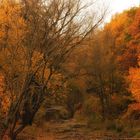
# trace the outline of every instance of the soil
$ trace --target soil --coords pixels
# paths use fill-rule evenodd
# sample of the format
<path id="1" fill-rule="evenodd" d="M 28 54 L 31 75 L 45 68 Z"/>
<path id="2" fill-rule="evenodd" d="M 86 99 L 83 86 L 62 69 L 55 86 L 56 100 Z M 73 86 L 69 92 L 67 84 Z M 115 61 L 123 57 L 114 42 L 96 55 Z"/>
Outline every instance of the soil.
<path id="1" fill-rule="evenodd" d="M 86 124 L 82 123 L 77 123 L 76 121 L 72 120 L 67 120 L 69 121 L 51 122 L 45 123 L 38 127 L 34 125 L 34 126 L 28 128 L 23 131 L 18 138 L 18 140 L 117 140 L 119 139 L 117 135 L 114 133 L 105 131 L 97 130 L 92 130 L 87 128 Z"/>

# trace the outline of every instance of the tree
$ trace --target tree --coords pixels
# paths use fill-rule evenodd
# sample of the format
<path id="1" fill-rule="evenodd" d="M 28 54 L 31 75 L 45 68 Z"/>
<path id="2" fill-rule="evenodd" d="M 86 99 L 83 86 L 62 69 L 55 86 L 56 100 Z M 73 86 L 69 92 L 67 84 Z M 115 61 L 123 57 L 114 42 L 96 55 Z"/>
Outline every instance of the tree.
<path id="1" fill-rule="evenodd" d="M 32 1 L 23 0 L 20 2 L 16 2 L 7 0 L 0 3 L 0 10 L 4 13 L 5 17 L 4 18 L 5 22 L 3 24 L 3 20 L 0 20 L 0 30 L 1 34 L 0 38 L 1 50 L 0 54 L 1 67 L 1 72 L 4 76 L 5 86 L 5 90 L 9 93 L 7 97 L 10 97 L 10 103 L 7 114 L 1 128 L 1 133 L 0 138 L 2 139 L 6 131 L 11 139 L 15 140 L 17 135 L 27 126 L 32 124 L 33 119 L 38 110 L 45 99 L 45 96 L 49 93 L 50 89 L 49 83 L 53 75 L 57 73 L 61 73 L 61 66 L 72 51 L 75 47 L 79 47 L 85 38 L 100 24 L 104 17 L 105 13 L 102 13 L 96 21 L 88 20 L 87 15 L 83 15 L 84 11 L 87 7 L 86 5 L 82 5 L 80 0 L 70 1 L 72 0 L 51 0 L 48 2 L 41 0 L 30 0 Z"/>
<path id="2" fill-rule="evenodd" d="M 75 85 L 77 84 L 73 82 L 74 83 L 69 83 L 69 87 L 67 88 L 69 88 L 69 92 L 67 93 L 66 106 L 70 114 L 69 117 L 72 118 L 74 117 L 75 113 L 76 112 L 78 107 L 82 106 L 83 99 L 83 95 L 79 88 Z"/>
<path id="3" fill-rule="evenodd" d="M 136 21 L 137 21 L 135 17 L 137 14 L 138 8 L 135 8 L 134 6 L 134 8 L 127 10 L 122 13 L 117 15 L 112 19 L 110 23 L 105 26 L 105 29 L 110 30 L 115 39 L 114 45 L 115 53 L 117 54 L 119 63 L 120 64 L 119 66 L 121 70 L 127 74 L 128 74 L 129 69 L 130 67 L 134 67 L 138 66 L 138 55 L 136 45 L 133 43 L 131 42 L 134 42 L 134 38 L 135 38 L 133 34 L 132 33 L 132 29 L 135 29 L 132 27 L 136 27 L 133 22 Z"/>
<path id="4" fill-rule="evenodd" d="M 137 110 L 140 110 L 140 82 L 139 84 L 140 80 L 140 69 L 138 68 L 132 68 L 129 70 L 129 74 L 130 86 L 130 90 L 132 93 L 132 95 L 136 101 L 136 102 L 134 106 L 135 108 L 136 106 Z"/>
<path id="5" fill-rule="evenodd" d="M 93 40 L 91 44 L 92 48 L 93 48 L 92 55 L 91 54 L 92 61 L 89 65 L 89 66 L 87 70 L 89 71 L 87 72 L 90 77 L 87 79 L 88 87 L 88 92 L 91 93 L 96 96 L 99 97 L 100 101 L 101 109 L 102 120 L 104 121 L 105 119 L 112 118 L 113 112 L 112 104 L 113 98 L 115 95 L 118 96 L 122 94 L 127 92 L 126 87 L 127 89 L 127 86 L 125 82 L 124 76 L 121 72 L 118 65 L 117 56 L 114 48 L 115 40 L 115 39 L 110 30 L 104 29 L 103 31 L 99 31 L 96 35 L 96 39 Z"/>

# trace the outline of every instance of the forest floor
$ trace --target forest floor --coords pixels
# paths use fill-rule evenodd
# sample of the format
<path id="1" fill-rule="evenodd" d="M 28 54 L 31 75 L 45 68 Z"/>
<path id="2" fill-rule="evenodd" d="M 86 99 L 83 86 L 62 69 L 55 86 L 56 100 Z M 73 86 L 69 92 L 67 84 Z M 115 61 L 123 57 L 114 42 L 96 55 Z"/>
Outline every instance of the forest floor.
<path id="1" fill-rule="evenodd" d="M 25 129 L 19 137 L 18 140 L 121 140 L 126 139 L 124 140 L 129 140 L 129 138 L 124 138 L 128 136 L 121 136 L 121 139 L 120 136 L 116 132 L 103 130 L 94 130 L 87 128 L 86 124 L 82 123 L 78 123 L 74 120 L 67 120 L 69 121 L 53 122 L 48 122 L 44 123 L 40 126 L 37 127 L 34 125 Z M 133 140 L 140 140 L 139 138 L 133 138 Z"/>

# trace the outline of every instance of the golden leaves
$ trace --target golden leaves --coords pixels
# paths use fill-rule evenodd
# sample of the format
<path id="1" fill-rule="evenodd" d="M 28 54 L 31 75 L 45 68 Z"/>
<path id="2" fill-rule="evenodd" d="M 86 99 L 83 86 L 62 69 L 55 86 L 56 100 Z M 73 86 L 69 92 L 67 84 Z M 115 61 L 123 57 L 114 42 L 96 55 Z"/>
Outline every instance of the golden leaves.
<path id="1" fill-rule="evenodd" d="M 9 45 L 14 46 L 22 40 L 26 31 L 26 25 L 24 20 L 21 15 L 21 6 L 17 4 L 14 4 L 9 2 L 5 2 L 0 5 L 0 43 L 5 44 L 6 41 Z"/>

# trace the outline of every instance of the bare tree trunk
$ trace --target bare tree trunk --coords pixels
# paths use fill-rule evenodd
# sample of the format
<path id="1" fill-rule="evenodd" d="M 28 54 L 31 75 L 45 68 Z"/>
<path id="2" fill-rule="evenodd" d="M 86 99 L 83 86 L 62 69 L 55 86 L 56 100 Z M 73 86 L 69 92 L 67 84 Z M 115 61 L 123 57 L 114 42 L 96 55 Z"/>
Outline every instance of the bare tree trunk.
<path id="1" fill-rule="evenodd" d="M 5 134 L 7 128 L 3 126 L 5 125 L 4 124 L 0 124 L 0 140 L 2 140 Z"/>
<path id="2" fill-rule="evenodd" d="M 105 106 L 103 93 L 101 92 L 99 96 L 100 96 L 100 99 L 102 111 L 102 121 L 105 121 Z"/>
<path id="3" fill-rule="evenodd" d="M 27 125 L 22 125 L 18 127 L 17 130 L 10 132 L 9 137 L 10 135 L 10 140 L 16 140 L 18 134 L 22 132 L 23 130 Z"/>
<path id="4" fill-rule="evenodd" d="M 105 121 L 106 117 L 105 108 L 105 93 L 103 85 L 104 87 L 104 85 L 101 75 L 99 75 L 100 88 L 99 95 L 100 100 L 101 104 L 102 112 L 102 121 Z"/>

